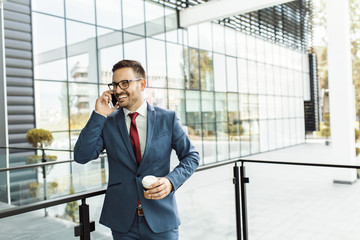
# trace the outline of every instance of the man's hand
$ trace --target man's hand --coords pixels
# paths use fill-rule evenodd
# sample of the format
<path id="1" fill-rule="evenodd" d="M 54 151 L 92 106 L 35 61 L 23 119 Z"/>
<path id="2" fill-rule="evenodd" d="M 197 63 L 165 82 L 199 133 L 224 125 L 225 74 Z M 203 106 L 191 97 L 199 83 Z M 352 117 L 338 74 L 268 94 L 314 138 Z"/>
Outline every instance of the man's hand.
<path id="1" fill-rule="evenodd" d="M 168 178 L 164 177 L 158 177 L 158 181 L 151 185 L 149 190 L 147 190 L 147 191 L 149 195 L 148 195 L 151 199 L 156 200 L 162 199 L 166 197 L 172 190 L 173 188 L 172 184 Z"/>
<path id="2" fill-rule="evenodd" d="M 109 103 L 114 95 L 111 94 L 114 93 L 110 90 L 106 91 L 96 100 L 96 102 L 95 109 L 98 113 L 103 115 L 108 116 L 115 111 L 118 107 L 118 102 L 112 109 L 109 105 Z"/>

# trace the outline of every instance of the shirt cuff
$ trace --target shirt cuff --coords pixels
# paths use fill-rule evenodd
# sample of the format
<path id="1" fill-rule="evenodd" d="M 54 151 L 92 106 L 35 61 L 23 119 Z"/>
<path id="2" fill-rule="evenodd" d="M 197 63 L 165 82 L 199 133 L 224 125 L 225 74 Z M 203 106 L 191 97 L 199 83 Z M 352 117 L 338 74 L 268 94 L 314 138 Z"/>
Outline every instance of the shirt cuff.
<path id="1" fill-rule="evenodd" d="M 106 119 L 107 117 L 107 116 L 100 113 L 95 110 L 94 109 L 95 113 L 96 113 L 100 115 L 105 117 Z"/>

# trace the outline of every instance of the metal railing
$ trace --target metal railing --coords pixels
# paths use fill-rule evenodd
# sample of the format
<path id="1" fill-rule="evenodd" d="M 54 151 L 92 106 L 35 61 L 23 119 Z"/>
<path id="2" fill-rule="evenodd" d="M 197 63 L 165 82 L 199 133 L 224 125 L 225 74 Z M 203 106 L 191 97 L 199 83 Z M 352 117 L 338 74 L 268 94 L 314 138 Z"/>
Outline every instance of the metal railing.
<path id="1" fill-rule="evenodd" d="M 311 167 L 343 168 L 348 169 L 360 169 L 360 165 L 328 164 L 318 163 L 293 162 L 260 160 L 248 159 L 235 159 L 207 165 L 199 167 L 196 172 L 204 171 L 227 165 L 234 164 L 233 169 L 233 180 L 235 195 L 236 230 L 237 240 L 248 240 L 247 202 L 246 189 L 246 184 L 249 183 L 249 179 L 246 175 L 245 170 L 245 163 L 273 164 L 284 165 L 306 166 Z M 79 207 L 79 212 L 80 224 L 74 228 L 74 235 L 79 236 L 81 240 L 90 240 L 90 233 L 95 230 L 95 225 L 94 221 L 90 221 L 89 214 L 89 207 L 86 203 L 87 198 L 98 196 L 106 193 L 106 187 L 98 190 L 83 192 L 61 197 L 54 199 L 46 200 L 18 207 L 14 207 L 0 211 L 0 218 L 4 218 L 32 211 L 54 206 L 74 201 L 80 200 L 83 202 Z M 74 160 L 67 160 L 65 161 L 30 164 L 34 167 L 44 166 L 66 162 L 71 162 Z M 6 168 L 0 169 L 0 172 L 5 171 L 16 170 L 29 167 L 30 165 L 26 166 L 21 166 L 10 168 Z"/>

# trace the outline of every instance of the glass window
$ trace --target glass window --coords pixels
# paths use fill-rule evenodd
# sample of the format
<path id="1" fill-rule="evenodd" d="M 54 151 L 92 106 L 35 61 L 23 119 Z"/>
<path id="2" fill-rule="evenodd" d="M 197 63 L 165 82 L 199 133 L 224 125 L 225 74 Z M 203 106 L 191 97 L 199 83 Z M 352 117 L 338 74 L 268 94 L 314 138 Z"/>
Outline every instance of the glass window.
<path id="1" fill-rule="evenodd" d="M 258 95 L 259 111 L 259 119 L 267 119 L 267 96 L 263 95 Z"/>
<path id="2" fill-rule="evenodd" d="M 96 11 L 97 25 L 103 26 L 115 29 L 122 29 L 122 17 L 121 4 L 121 0 L 96 0 Z"/>
<path id="3" fill-rule="evenodd" d="M 260 122 L 259 120 L 259 125 L 260 143 L 260 151 L 263 152 L 267 151 L 269 150 L 268 141 L 268 125 L 266 120 L 261 120 Z"/>
<path id="4" fill-rule="evenodd" d="M 281 106 L 282 104 L 282 115 L 281 117 L 287 118 L 291 117 L 291 112 L 289 112 L 293 110 L 289 109 L 293 107 L 293 106 L 291 102 L 291 98 L 285 97 L 280 98 L 282 99 Z"/>
<path id="5" fill-rule="evenodd" d="M 98 75 L 97 70 L 95 31 L 94 26 L 89 25 L 67 20 L 67 36 L 68 72 L 68 78 L 72 81 L 76 81 L 97 82 Z"/>
<path id="6" fill-rule="evenodd" d="M 269 119 L 271 119 L 275 118 L 275 97 L 273 96 L 267 96 L 267 115 Z"/>
<path id="7" fill-rule="evenodd" d="M 260 151 L 259 144 L 260 144 L 259 139 L 259 122 L 256 120 L 252 120 L 251 122 L 250 120 L 251 128 L 251 154 L 254 154 L 259 152 Z"/>
<path id="8" fill-rule="evenodd" d="M 180 39 L 179 38 L 181 34 L 179 32 L 177 28 L 177 16 L 176 11 L 177 10 L 166 7 L 165 8 L 165 16 L 166 34 L 166 40 L 169 41 L 177 43 L 181 43 Z"/>
<path id="9" fill-rule="evenodd" d="M 240 147 L 240 121 L 238 122 L 230 122 L 228 123 L 229 135 L 229 144 L 230 154 L 230 158 L 237 158 L 241 156 Z"/>
<path id="10" fill-rule="evenodd" d="M 203 149 L 202 138 L 202 124 L 187 124 L 188 134 L 191 141 L 195 148 L 199 153 L 200 157 L 200 164 L 204 164 Z M 210 152 L 210 156 L 212 154 L 214 154 Z M 204 151 L 204 152 L 208 152 L 206 151 Z M 212 148 L 215 149 L 217 148 Z"/>
<path id="11" fill-rule="evenodd" d="M 239 92 L 242 93 L 247 93 L 249 92 L 248 87 L 248 76 L 247 61 L 243 59 L 238 58 L 238 78 Z"/>
<path id="12" fill-rule="evenodd" d="M 277 148 L 277 144 L 276 127 L 276 120 L 271 119 L 271 120 L 268 121 L 268 137 L 269 141 L 268 142 L 269 150 L 272 150 Z"/>
<path id="13" fill-rule="evenodd" d="M 122 1 L 122 5 L 123 9 L 122 8 L 123 18 L 123 27 L 124 31 L 141 35 L 144 35 L 145 31 L 144 26 L 145 19 L 144 21 L 144 1 L 142 0 L 133 0 L 129 1 Z"/>
<path id="14" fill-rule="evenodd" d="M 227 81 L 228 91 L 231 92 L 238 92 L 238 87 L 237 82 L 238 84 L 237 75 L 237 67 L 236 58 L 232 57 L 226 57 L 226 59 L 227 75 L 226 73 Z"/>
<path id="15" fill-rule="evenodd" d="M 215 123 L 205 123 L 203 124 L 202 125 L 203 141 L 204 157 L 203 155 L 204 160 L 204 164 L 207 164 L 216 162 L 217 155 L 216 148 L 217 147 L 216 140 L 216 128 Z"/>
<path id="16" fill-rule="evenodd" d="M 274 97 L 275 103 L 274 102 L 275 106 L 275 118 L 282 118 L 283 116 L 283 111 L 282 111 L 284 106 L 283 105 L 283 99 L 286 99 L 280 96 L 276 96 Z"/>
<path id="17" fill-rule="evenodd" d="M 276 146 L 278 148 L 282 148 L 282 147 L 287 145 L 284 144 L 285 138 L 283 129 L 284 127 L 284 120 L 280 119 L 276 119 L 275 122 L 275 128 Z"/>
<path id="18" fill-rule="evenodd" d="M 215 99 L 216 118 L 216 122 L 223 122 L 227 121 L 227 103 L 226 94 L 224 93 L 215 93 Z"/>
<path id="19" fill-rule="evenodd" d="M 94 109 L 96 100 L 98 97 L 98 89 L 97 85 L 89 84 L 69 83 L 69 95 L 70 117 L 70 130 L 79 130 L 83 128 L 87 122 L 89 118 L 91 113 Z"/>
<path id="20" fill-rule="evenodd" d="M 269 41 L 264 41 L 264 47 L 265 59 L 265 63 L 268 64 L 273 64 L 273 43 L 267 42 Z"/>
<path id="21" fill-rule="evenodd" d="M 198 47 L 198 25 L 192 25 L 194 26 L 189 26 L 187 29 L 188 39 L 188 43 L 189 47 L 199 48 Z"/>
<path id="22" fill-rule="evenodd" d="M 234 123 L 236 123 L 240 121 L 239 114 L 239 108 L 238 104 L 239 102 L 238 98 L 238 94 L 234 93 L 227 93 L 228 101 L 228 121 Z"/>
<path id="23" fill-rule="evenodd" d="M 56 17 L 51 17 L 43 14 L 33 13 L 32 23 L 33 31 L 33 42 L 34 64 L 34 76 L 36 79 L 59 80 L 66 80 L 65 41 L 64 20 Z M 57 31 L 53 31 L 54 28 Z"/>
<path id="24" fill-rule="evenodd" d="M 148 85 L 152 87 L 166 87 L 167 83 L 166 82 L 166 68 L 165 47 L 165 43 L 162 41 L 155 40 L 153 39 L 147 38 L 147 58 L 148 68 L 147 73 Z"/>
<path id="25" fill-rule="evenodd" d="M 258 93 L 261 94 L 266 94 L 267 90 L 267 80 L 265 64 L 261 63 L 257 63 L 257 70 L 258 88 Z"/>
<path id="26" fill-rule="evenodd" d="M 249 93 L 257 93 L 258 91 L 258 81 L 257 70 L 257 66 L 256 62 L 252 61 L 248 61 L 248 80 L 249 86 L 248 84 L 249 89 Z"/>
<path id="27" fill-rule="evenodd" d="M 273 44 L 273 65 L 276 66 L 280 66 L 280 48 L 277 44 Z"/>
<path id="28" fill-rule="evenodd" d="M 237 57 L 244 59 L 247 59 L 247 46 L 246 42 L 247 35 L 243 33 L 239 32 L 237 32 Z"/>
<path id="29" fill-rule="evenodd" d="M 146 32 L 147 36 L 151 36 L 155 38 L 164 39 L 165 26 L 164 19 L 164 9 L 163 5 L 158 4 L 148 0 L 146 1 L 145 2 L 145 8 L 146 14 L 145 12 L 146 24 Z"/>
<path id="30" fill-rule="evenodd" d="M 260 39 L 261 38 L 256 38 L 256 47 L 257 61 L 262 62 L 262 63 L 265 62 L 265 53 L 264 44 L 264 40 Z"/>
<path id="31" fill-rule="evenodd" d="M 212 28 L 213 50 L 215 52 L 221 53 L 225 53 L 225 41 L 224 37 L 225 33 L 224 30 L 224 26 L 214 23 L 212 23 Z"/>
<path id="32" fill-rule="evenodd" d="M 281 69 L 278 67 L 274 67 L 274 94 L 277 95 L 281 95 L 281 77 L 280 73 Z"/>
<path id="33" fill-rule="evenodd" d="M 168 80 L 168 87 L 171 88 L 179 88 L 184 89 L 185 85 L 184 68 L 184 55 L 183 46 L 177 44 L 167 43 L 167 62 L 168 74 L 167 72 Z"/>
<path id="34" fill-rule="evenodd" d="M 189 72 L 190 82 L 186 84 L 186 88 L 193 89 L 199 89 L 200 85 L 199 87 L 199 54 L 197 49 L 190 48 L 189 51 L 185 51 L 185 58 L 187 58 L 188 57 L 187 54 L 189 54 L 189 69 L 190 73 Z"/>
<path id="35" fill-rule="evenodd" d="M 217 141 L 216 145 L 217 149 L 217 153 L 218 161 L 228 160 L 229 158 L 229 146 L 228 127 L 228 123 L 226 122 L 224 123 L 217 123 L 216 126 L 216 137 Z"/>
<path id="36" fill-rule="evenodd" d="M 32 0 L 31 3 L 31 7 L 33 11 L 37 11 L 60 16 L 64 16 L 64 5 L 63 0 L 52 0 L 51 2 L 47 0 Z"/>
<path id="37" fill-rule="evenodd" d="M 206 23 L 199 24 L 199 48 L 204 50 L 211 51 L 212 51 L 212 38 L 210 37 L 212 33 L 212 25 L 210 22 L 206 22 Z"/>
<path id="38" fill-rule="evenodd" d="M 148 96 L 147 99 L 149 103 L 149 104 L 163 108 L 167 108 L 168 104 L 167 103 L 167 90 L 165 89 L 151 88 L 147 88 L 147 90 L 146 95 Z"/>
<path id="39" fill-rule="evenodd" d="M 129 34 L 125 34 L 124 32 L 124 58 L 127 59 L 136 60 L 140 62 L 145 70 L 146 72 L 147 70 L 146 54 L 145 47 L 145 39 L 141 37 L 135 35 Z"/>
<path id="40" fill-rule="evenodd" d="M 214 81 L 213 66 L 213 62 L 212 53 L 207 51 L 200 50 L 200 72 L 201 88 L 202 90 L 206 90 L 210 91 L 214 89 Z"/>
<path id="41" fill-rule="evenodd" d="M 66 18 L 69 18 L 85 22 L 94 24 L 95 22 L 95 16 L 94 1 L 73 0 L 65 0 L 66 12 Z"/>
<path id="42" fill-rule="evenodd" d="M 266 79 L 266 93 L 270 95 L 273 95 L 274 93 L 274 81 L 273 66 L 269 65 L 265 65 Z"/>
<path id="43" fill-rule="evenodd" d="M 249 110 L 250 118 L 253 119 L 258 119 L 258 99 L 257 95 L 249 95 Z"/>
<path id="44" fill-rule="evenodd" d="M 119 61 L 123 59 L 123 57 L 122 32 L 110 31 L 106 29 L 98 28 L 97 32 L 98 34 L 98 55 L 99 75 L 100 83 L 108 83 L 112 82 L 112 67 Z"/>
<path id="45" fill-rule="evenodd" d="M 237 53 L 236 44 L 236 31 L 234 29 L 227 27 L 225 29 L 226 49 L 226 54 L 232 56 L 236 57 Z"/>
<path id="46" fill-rule="evenodd" d="M 214 97 L 214 93 L 212 92 L 201 92 L 202 111 L 202 122 L 215 122 L 215 109 L 214 111 L 215 106 Z"/>
<path id="47" fill-rule="evenodd" d="M 281 69 L 281 95 L 286 96 L 290 95 L 289 94 L 288 83 L 288 70 L 286 69 Z"/>
<path id="48" fill-rule="evenodd" d="M 239 97 L 240 116 L 240 119 L 249 119 L 250 115 L 249 114 L 249 95 L 245 94 L 240 94 Z"/>
<path id="49" fill-rule="evenodd" d="M 241 121 L 240 132 L 241 130 L 241 143 L 240 141 L 241 147 L 241 156 L 245 156 L 250 154 L 250 139 L 251 141 L 250 134 L 250 122 L 248 121 Z"/>
<path id="50" fill-rule="evenodd" d="M 226 83 L 226 71 L 225 60 L 225 56 L 221 54 L 216 54 L 215 52 L 214 57 L 214 87 L 215 91 L 220 92 L 226 92 L 227 88 Z"/>
<path id="51" fill-rule="evenodd" d="M 175 110 L 173 111 L 177 112 L 179 118 L 184 125 L 186 122 L 185 100 L 184 94 L 185 95 L 183 90 L 173 90 L 169 89 L 168 91 L 169 107 L 170 110 Z"/>
<path id="52" fill-rule="evenodd" d="M 36 105 L 36 110 L 37 128 L 42 128 L 51 131 L 67 130 L 69 126 L 68 123 L 68 99 L 67 88 L 66 83 L 57 82 L 35 81 Z"/>
<path id="53" fill-rule="evenodd" d="M 201 112 L 200 105 L 200 92 L 198 91 L 186 91 L 186 111 L 187 123 L 199 123 L 201 122 L 201 118 L 200 113 Z"/>
<path id="54" fill-rule="evenodd" d="M 251 60 L 255 61 L 257 59 L 256 44 L 256 38 L 252 36 L 248 35 L 247 38 L 247 57 L 250 61 Z"/>

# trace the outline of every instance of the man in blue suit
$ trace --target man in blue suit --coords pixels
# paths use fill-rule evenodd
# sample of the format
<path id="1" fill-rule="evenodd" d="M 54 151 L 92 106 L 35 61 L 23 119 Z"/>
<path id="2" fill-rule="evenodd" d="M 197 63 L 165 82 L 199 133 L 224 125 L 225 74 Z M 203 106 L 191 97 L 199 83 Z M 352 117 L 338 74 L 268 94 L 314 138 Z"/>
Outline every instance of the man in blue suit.
<path id="1" fill-rule="evenodd" d="M 74 157 L 76 162 L 84 164 L 98 157 L 101 152 L 106 149 L 109 166 L 109 181 L 99 222 L 111 228 L 114 240 L 127 239 L 137 239 L 141 240 L 154 239 L 178 239 L 178 226 L 180 222 L 174 192 L 193 174 L 199 163 L 199 155 L 189 139 L 174 111 L 162 109 L 147 103 L 144 98 L 144 92 L 146 85 L 145 71 L 139 62 L 131 60 L 123 60 L 113 65 L 113 82 L 108 85 L 110 90 L 106 91 L 96 101 L 95 110 L 80 135 L 74 149 Z M 151 200 L 144 197 L 142 182 L 143 177 L 149 175 L 158 176 L 158 181 L 151 185 L 147 192 Z M 173 148 L 176 152 L 180 163 L 170 172 L 170 156 Z M 114 97 L 118 101 L 114 107 L 108 106 Z"/>

